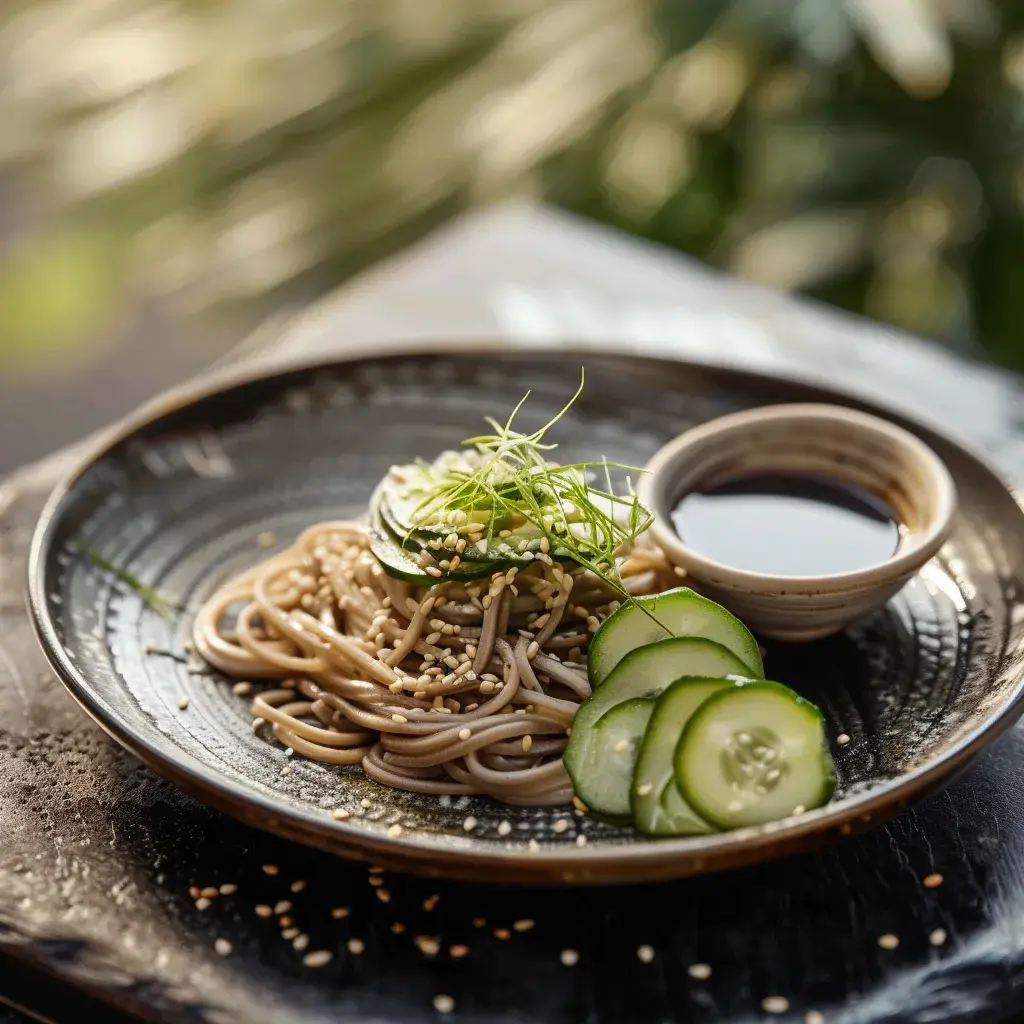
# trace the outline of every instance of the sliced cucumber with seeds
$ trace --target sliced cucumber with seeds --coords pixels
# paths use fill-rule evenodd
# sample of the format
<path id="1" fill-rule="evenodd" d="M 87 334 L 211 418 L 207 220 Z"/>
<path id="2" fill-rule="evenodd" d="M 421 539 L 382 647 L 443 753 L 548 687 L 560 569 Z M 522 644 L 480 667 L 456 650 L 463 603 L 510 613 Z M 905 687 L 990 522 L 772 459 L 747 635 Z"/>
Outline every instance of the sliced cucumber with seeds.
<path id="1" fill-rule="evenodd" d="M 577 794 L 590 809 L 597 810 L 607 818 L 628 820 L 630 813 L 630 789 L 639 747 L 655 704 L 651 698 L 635 698 L 618 705 L 605 714 L 595 726 L 602 748 L 606 753 L 599 770 L 588 775 L 584 785 L 575 787 Z"/>
<path id="2" fill-rule="evenodd" d="M 699 815 L 721 830 L 766 823 L 823 805 L 830 799 L 835 787 L 834 769 L 825 744 L 824 721 L 818 708 L 781 684 L 760 680 L 724 689 L 712 695 L 695 711 L 681 734 L 675 753 L 675 779 L 682 795 Z"/>
<path id="3" fill-rule="evenodd" d="M 439 583 L 439 578 L 425 572 L 414 553 L 403 548 L 381 519 L 375 506 L 371 506 L 369 527 L 370 549 L 388 575 L 415 585 L 427 587 Z M 446 572 L 444 579 L 468 581 L 488 576 L 501 567 L 497 563 L 487 562 L 462 563 L 455 571 Z"/>
<path id="4" fill-rule="evenodd" d="M 682 796 L 675 782 L 674 755 L 683 726 L 708 697 L 721 690 L 735 686 L 734 682 L 724 679 L 686 678 L 672 683 L 658 698 L 641 745 L 633 776 L 632 803 L 633 820 L 637 830 L 650 835 L 679 835 L 708 833 L 715 830 L 695 812 Z"/>
<path id="5" fill-rule="evenodd" d="M 617 706 L 633 699 L 658 697 L 673 681 L 685 676 L 744 679 L 750 675 L 746 665 L 726 647 L 713 641 L 696 637 L 671 637 L 642 647 L 628 654 L 576 714 L 569 742 L 563 756 L 563 762 L 580 798 L 596 811 L 603 814 L 625 813 L 611 809 L 583 795 L 594 786 L 592 780 L 599 777 L 605 763 L 612 753 L 607 735 L 597 728 L 604 716 Z"/>
<path id="6" fill-rule="evenodd" d="M 495 562 L 509 567 L 513 565 L 525 566 L 536 557 L 536 553 L 541 550 L 542 532 L 530 523 L 511 531 L 507 537 L 493 536 L 476 543 L 469 540 L 462 527 L 450 526 L 443 533 L 434 533 L 418 527 L 411 527 L 396 514 L 389 499 L 389 488 L 381 483 L 371 502 L 381 521 L 401 547 L 416 554 L 423 549 L 430 551 L 437 559 L 450 558 L 454 552 L 449 549 L 432 548 L 430 543 L 438 544 L 453 533 L 466 541 L 463 551 L 458 554 L 462 562 Z M 548 552 L 554 560 L 570 560 L 574 557 L 569 550 L 557 544 L 550 547 Z M 528 542 L 524 549 L 520 551 L 520 543 Z"/>
<path id="7" fill-rule="evenodd" d="M 757 642 L 741 621 L 720 605 L 688 588 L 679 588 L 656 595 L 635 598 L 624 604 L 604 621 L 591 643 L 588 653 L 588 670 L 592 686 L 598 687 L 630 651 L 669 636 L 686 637 L 702 637 L 718 642 L 733 652 L 745 666 L 745 675 L 762 678 L 763 666 Z"/>

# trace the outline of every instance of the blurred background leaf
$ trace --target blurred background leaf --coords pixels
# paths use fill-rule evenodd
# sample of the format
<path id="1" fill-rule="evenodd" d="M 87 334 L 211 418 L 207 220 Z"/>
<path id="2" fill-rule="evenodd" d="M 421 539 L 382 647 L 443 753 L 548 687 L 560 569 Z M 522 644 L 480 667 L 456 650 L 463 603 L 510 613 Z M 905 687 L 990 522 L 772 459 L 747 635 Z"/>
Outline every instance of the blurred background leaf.
<path id="1" fill-rule="evenodd" d="M 1024 6 L 1005 0 L 376 0 L 14 0 L 0 29 L 0 372 L 62 372 L 100 357 L 136 302 L 170 305 L 190 322 L 233 322 L 314 297 L 468 207 L 511 196 L 534 196 L 686 252 L 743 276 L 811 295 L 1024 370 L 1016 321 L 1024 282 L 1024 148 Z M 209 342 L 199 327 L 172 343 L 186 346 Z"/>

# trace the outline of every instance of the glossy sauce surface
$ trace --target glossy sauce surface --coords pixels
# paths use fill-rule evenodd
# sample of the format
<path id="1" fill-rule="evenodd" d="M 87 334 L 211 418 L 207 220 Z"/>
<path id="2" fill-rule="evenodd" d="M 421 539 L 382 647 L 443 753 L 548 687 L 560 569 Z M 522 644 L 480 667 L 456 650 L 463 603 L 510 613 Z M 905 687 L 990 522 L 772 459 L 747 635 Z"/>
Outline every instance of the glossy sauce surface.
<path id="1" fill-rule="evenodd" d="M 899 539 L 899 526 L 889 508 L 872 493 L 825 477 L 775 474 L 745 476 L 711 488 L 693 491 L 682 497 L 673 514 L 674 527 L 686 544 L 704 556 L 732 567 L 774 575 L 795 576 L 827 575 L 857 570 L 886 561 L 895 552 Z"/>

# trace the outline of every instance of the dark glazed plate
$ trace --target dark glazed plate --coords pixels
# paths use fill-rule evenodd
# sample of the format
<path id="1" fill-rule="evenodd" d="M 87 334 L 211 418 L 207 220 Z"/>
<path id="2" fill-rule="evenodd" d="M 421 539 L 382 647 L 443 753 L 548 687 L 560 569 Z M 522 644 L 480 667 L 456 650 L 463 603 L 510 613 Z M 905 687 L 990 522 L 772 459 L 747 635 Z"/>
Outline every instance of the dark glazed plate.
<path id="1" fill-rule="evenodd" d="M 805 645 L 769 645 L 766 670 L 823 707 L 833 743 L 841 733 L 851 738 L 834 749 L 840 784 L 834 803 L 795 820 L 708 837 L 654 841 L 579 816 L 570 808 L 517 809 L 482 798 L 441 799 L 397 792 L 367 781 L 359 771 L 294 760 L 287 775 L 283 751 L 252 731 L 247 698 L 233 696 L 229 681 L 187 658 L 185 645 L 193 612 L 219 581 L 268 554 L 256 536 L 271 530 L 282 546 L 313 521 L 358 514 L 388 465 L 452 446 L 532 388 L 529 417 L 546 418 L 573 392 L 585 362 L 588 387 L 560 429 L 560 458 L 601 456 L 641 465 L 664 441 L 697 422 L 735 410 L 776 402 L 832 401 L 889 414 L 820 389 L 765 377 L 658 360 L 575 354 L 505 356 L 482 348 L 478 354 L 396 356 L 298 368 L 256 379 L 222 378 L 202 389 L 178 392 L 153 404 L 93 453 L 52 495 L 34 537 L 30 573 L 31 607 L 45 652 L 75 698 L 118 740 L 151 766 L 200 798 L 256 825 L 338 853 L 424 873 L 512 882 L 632 882 L 722 869 L 814 846 L 878 824 L 949 776 L 1019 716 L 1024 665 L 1024 516 L 994 472 L 954 442 L 900 419 L 947 461 L 962 503 L 951 537 L 938 556 L 883 609 L 836 638 Z M 182 614 L 165 621 L 128 588 L 78 552 L 99 550 L 128 573 L 181 602 Z M 346 822 L 332 820 L 337 806 L 351 812 Z M 506 819 L 514 828 L 503 838 L 497 828 Z M 397 839 L 386 834 L 395 822 L 403 827 Z"/>

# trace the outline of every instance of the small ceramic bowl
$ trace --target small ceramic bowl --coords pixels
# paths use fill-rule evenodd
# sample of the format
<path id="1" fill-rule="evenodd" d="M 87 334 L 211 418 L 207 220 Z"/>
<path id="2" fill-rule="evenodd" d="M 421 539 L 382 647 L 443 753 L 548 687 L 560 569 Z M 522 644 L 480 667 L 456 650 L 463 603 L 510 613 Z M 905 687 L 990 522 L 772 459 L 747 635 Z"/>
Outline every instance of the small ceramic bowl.
<path id="1" fill-rule="evenodd" d="M 694 587 L 723 604 L 763 636 L 790 641 L 810 640 L 836 633 L 848 623 L 885 603 L 938 551 L 947 536 L 956 507 L 956 491 L 950 474 L 936 454 L 912 434 L 882 419 L 840 406 L 821 404 L 792 404 L 764 407 L 718 418 L 684 433 L 663 447 L 648 464 L 639 486 L 640 498 L 655 516 L 651 535 L 672 562 L 685 570 Z M 719 485 L 747 474 L 812 474 L 866 489 L 884 502 L 900 525 L 900 540 L 889 560 L 853 571 L 817 576 L 770 575 L 716 562 L 689 547 L 673 526 L 672 514 L 681 499 L 696 488 Z"/>

